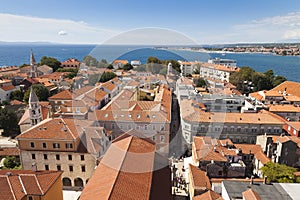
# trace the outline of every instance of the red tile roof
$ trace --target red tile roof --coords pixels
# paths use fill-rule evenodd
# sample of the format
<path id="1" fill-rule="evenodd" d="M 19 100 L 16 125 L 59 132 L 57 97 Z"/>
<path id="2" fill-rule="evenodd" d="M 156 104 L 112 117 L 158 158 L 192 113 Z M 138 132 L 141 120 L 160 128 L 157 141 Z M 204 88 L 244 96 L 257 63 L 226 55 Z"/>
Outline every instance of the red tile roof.
<path id="1" fill-rule="evenodd" d="M 223 200 L 223 198 L 217 193 L 211 190 L 208 191 L 200 195 L 195 196 L 194 195 L 193 200 Z"/>
<path id="2" fill-rule="evenodd" d="M 241 194 L 243 194 L 243 199 L 246 200 L 261 200 L 261 197 L 258 195 L 259 194 L 252 189 L 248 189 L 250 190 L 245 191 Z"/>
<path id="3" fill-rule="evenodd" d="M 73 99 L 72 94 L 69 90 L 65 90 L 63 91 L 58 93 L 50 97 L 49 96 L 49 100 L 71 100 Z"/>
<path id="4" fill-rule="evenodd" d="M 194 166 L 190 164 L 189 163 L 189 167 L 191 179 L 192 183 L 189 183 L 195 188 L 193 189 L 198 189 L 207 190 L 211 189 L 211 184 L 207 175 L 206 176 L 206 172 L 201 170 Z"/>
<path id="5" fill-rule="evenodd" d="M 19 148 L 0 148 L 0 156 L 19 156 Z"/>
<path id="6" fill-rule="evenodd" d="M 5 91 L 8 91 L 16 89 L 15 88 L 15 86 L 14 85 L 10 85 L 8 86 L 2 86 L 1 89 Z"/>
<path id="7" fill-rule="evenodd" d="M 0 170 L 0 199 L 13 200 L 19 200 L 23 199 L 27 195 L 33 195 L 42 196 L 48 192 L 48 191 L 58 179 L 60 179 L 62 172 L 52 171 L 39 171 L 35 172 L 28 170 Z"/>
<path id="8" fill-rule="evenodd" d="M 27 130 L 18 136 L 16 137 L 19 139 L 48 139 L 69 140 L 74 140 L 78 138 L 79 137 L 78 132 L 78 126 L 77 128 L 74 122 L 74 119 L 70 119 L 54 118 L 55 119 L 50 118 L 45 120 L 41 122 L 35 126 Z"/>
<path id="9" fill-rule="evenodd" d="M 123 135 L 116 139 L 115 139 L 102 159 L 96 170 L 83 191 L 80 198 L 82 200 L 86 200 L 95 199 L 96 197 L 100 197 L 104 199 L 121 199 L 125 200 L 134 199 L 144 200 L 149 199 L 171 199 L 170 185 L 160 184 L 152 184 L 156 178 L 154 178 L 155 170 L 154 171 L 156 157 L 155 148 L 155 144 L 148 139 L 139 138 L 131 135 L 136 131 Z M 170 174 L 166 173 L 158 177 L 161 182 L 168 181 L 170 180 Z M 157 196 L 153 196 L 154 187 L 161 187 L 159 198 Z M 166 165 L 164 169 L 169 166 Z"/>

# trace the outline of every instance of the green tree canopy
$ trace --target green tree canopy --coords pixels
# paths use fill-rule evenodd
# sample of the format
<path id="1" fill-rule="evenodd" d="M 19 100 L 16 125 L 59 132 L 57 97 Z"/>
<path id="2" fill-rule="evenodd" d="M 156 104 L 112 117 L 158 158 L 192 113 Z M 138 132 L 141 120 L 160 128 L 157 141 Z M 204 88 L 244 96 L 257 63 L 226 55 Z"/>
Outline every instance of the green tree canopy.
<path id="1" fill-rule="evenodd" d="M 88 66 L 97 66 L 98 64 L 98 63 L 97 59 L 89 55 L 85 56 L 83 59 L 83 63 L 84 63 Z"/>
<path id="2" fill-rule="evenodd" d="M 263 173 L 264 177 L 267 176 L 268 181 L 272 182 L 287 183 L 291 183 L 295 181 L 294 172 L 298 171 L 297 170 L 296 168 L 290 167 L 282 164 L 270 162 L 269 162 L 265 164 L 261 169 Z"/>
<path id="3" fill-rule="evenodd" d="M 24 95 L 24 93 L 23 92 L 19 90 L 16 90 L 12 92 L 10 96 L 11 101 L 12 100 L 16 100 L 23 101 Z"/>
<path id="4" fill-rule="evenodd" d="M 230 83 L 234 84 L 240 92 L 244 93 L 253 92 L 251 91 L 269 90 L 286 80 L 284 77 L 280 76 L 275 76 L 273 70 L 269 70 L 264 73 L 260 72 L 255 72 L 252 68 L 248 67 L 242 67 L 239 72 L 237 72 L 233 73 L 230 77 Z M 252 88 L 251 90 L 249 89 Z"/>
<path id="5" fill-rule="evenodd" d="M 17 162 L 16 157 L 12 156 L 6 156 L 4 163 L 5 168 L 10 169 L 14 169 L 16 167 L 20 166 L 20 164 L 21 163 Z"/>
<path id="6" fill-rule="evenodd" d="M 114 69 L 114 68 L 112 64 L 109 64 L 107 67 L 107 69 Z"/>
<path id="7" fill-rule="evenodd" d="M 199 87 L 206 87 L 207 85 L 207 83 L 205 79 L 204 78 L 200 78 L 196 80 L 196 86 Z"/>
<path id="8" fill-rule="evenodd" d="M 18 123 L 18 119 L 16 113 L 12 111 L 7 109 L 8 108 L 1 108 L 0 106 L 0 129 L 2 129 L 4 130 L 3 134 L 6 136 L 15 136 L 19 134 L 20 132 L 19 126 Z"/>
<path id="9" fill-rule="evenodd" d="M 55 71 L 61 66 L 61 62 L 59 61 L 55 58 L 44 56 L 43 56 L 40 61 L 40 65 L 47 65 L 53 69 L 53 71 Z"/>
<path id="10" fill-rule="evenodd" d="M 126 64 L 121 68 L 124 70 L 128 71 L 134 68 L 133 67 L 130 63 L 128 63 Z"/>
<path id="11" fill-rule="evenodd" d="M 49 96 L 50 95 L 48 90 L 44 85 L 40 84 L 37 84 L 32 86 L 40 102 L 41 101 L 47 101 Z M 30 93 L 30 89 L 29 89 L 25 92 L 24 97 L 24 101 L 27 102 L 28 102 Z"/>
<path id="12" fill-rule="evenodd" d="M 150 56 L 149 58 L 148 56 L 147 63 L 154 63 L 161 64 L 161 61 L 156 57 Z"/>
<path id="13" fill-rule="evenodd" d="M 115 73 L 111 72 L 104 72 L 101 76 L 99 80 L 99 82 L 102 82 L 100 83 L 106 82 L 116 77 L 117 75 Z"/>

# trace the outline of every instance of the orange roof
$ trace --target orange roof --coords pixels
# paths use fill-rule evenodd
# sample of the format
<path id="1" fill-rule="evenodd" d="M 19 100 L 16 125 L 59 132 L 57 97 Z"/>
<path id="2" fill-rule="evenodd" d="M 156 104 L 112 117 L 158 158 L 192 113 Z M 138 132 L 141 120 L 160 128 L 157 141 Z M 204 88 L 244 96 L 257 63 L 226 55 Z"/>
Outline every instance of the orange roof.
<path id="1" fill-rule="evenodd" d="M 283 94 L 277 91 L 271 90 L 267 91 L 265 93 L 266 98 L 267 97 L 282 97 L 283 95 Z"/>
<path id="2" fill-rule="evenodd" d="M 252 189 L 248 189 L 250 190 L 245 191 L 242 193 L 243 197 L 244 200 L 261 200 L 261 197 L 258 195 L 259 194 Z"/>
<path id="3" fill-rule="evenodd" d="M 99 197 L 106 199 L 124 199 L 122 200 L 137 199 L 145 200 L 148 199 L 171 199 L 171 194 L 170 190 L 171 186 L 170 181 L 170 174 L 166 158 L 162 159 L 155 151 L 155 144 L 149 139 L 140 138 L 133 136 L 136 133 L 129 133 L 122 135 L 113 141 L 113 142 L 100 162 L 93 175 L 84 189 L 81 195 L 80 200 L 86 200 L 95 199 Z M 157 161 L 167 164 L 163 168 L 154 170 Z M 164 172 L 159 175 L 160 176 L 154 175 L 159 171 Z M 155 196 L 155 190 L 157 194 Z"/>
<path id="4" fill-rule="evenodd" d="M 8 91 L 16 89 L 15 88 L 15 86 L 14 85 L 10 85 L 8 86 L 2 86 L 1 89 L 5 91 Z"/>
<path id="5" fill-rule="evenodd" d="M 49 96 L 49 100 L 70 100 L 74 99 L 72 98 L 72 94 L 69 90 L 66 90 L 62 91 L 50 97 Z"/>
<path id="6" fill-rule="evenodd" d="M 211 190 L 208 191 L 200 195 L 195 196 L 194 195 L 193 200 L 223 200 L 223 198 L 217 193 Z"/>
<path id="7" fill-rule="evenodd" d="M 10 104 L 13 105 L 20 105 L 25 104 L 25 103 L 18 100 L 14 100 L 10 101 Z"/>
<path id="8" fill-rule="evenodd" d="M 101 87 L 103 87 L 110 91 L 113 91 L 116 87 L 117 86 L 110 81 L 108 81 L 106 82 L 102 84 L 101 83 Z"/>
<path id="9" fill-rule="evenodd" d="M 287 101 L 296 102 L 300 102 L 300 97 L 299 96 L 295 96 L 291 95 L 289 96 L 284 96 L 284 99 Z"/>
<path id="10" fill-rule="evenodd" d="M 299 113 L 300 111 L 300 106 L 288 104 L 282 104 L 280 105 L 269 105 L 268 108 L 269 106 L 269 111 L 272 112 L 294 112 Z"/>
<path id="11" fill-rule="evenodd" d="M 248 144 L 235 144 L 235 146 L 237 149 L 241 149 L 242 151 L 242 153 L 246 154 L 250 154 L 251 151 L 251 154 L 254 154 L 255 158 L 261 162 L 262 164 L 266 164 L 268 162 L 272 160 L 269 158 L 264 154 L 260 145 Z"/>
<path id="12" fill-rule="evenodd" d="M 190 174 L 192 182 L 191 184 L 192 184 L 195 189 L 200 189 L 200 188 L 204 190 L 209 189 L 211 189 L 211 184 L 207 175 L 206 176 L 206 172 L 201 170 L 194 166 L 190 164 L 189 163 Z"/>
<path id="13" fill-rule="evenodd" d="M 78 128 L 74 123 L 74 119 L 67 119 L 57 118 L 51 119 L 52 118 L 44 120 L 43 121 L 24 132 L 18 136 L 16 137 L 19 139 L 47 139 L 68 140 L 74 140 L 78 138 L 79 137 L 78 132 Z"/>
<path id="14" fill-rule="evenodd" d="M 256 124 L 273 124 L 284 125 L 283 121 L 274 116 L 270 112 L 263 110 L 257 113 L 238 113 L 210 112 L 206 112 L 194 106 L 193 101 L 191 100 L 185 99 L 181 101 L 180 106 L 181 114 L 183 119 L 187 121 L 198 122 L 202 123 L 221 122 L 227 123 Z"/>
<path id="15" fill-rule="evenodd" d="M 196 152 L 194 152 L 192 153 L 196 156 L 196 160 L 205 161 L 209 161 L 213 160 L 215 161 L 226 162 L 227 160 L 223 153 L 220 149 L 215 149 L 213 148 L 217 146 L 217 140 L 210 137 L 202 137 L 194 136 L 194 140 L 193 144 Z"/>
<path id="16" fill-rule="evenodd" d="M 79 65 L 80 63 L 80 61 L 74 58 L 70 58 L 72 59 L 69 59 L 65 61 L 61 62 L 61 65 Z"/>
<path id="17" fill-rule="evenodd" d="M 19 156 L 19 148 L 0 148 L 0 156 Z"/>
<path id="18" fill-rule="evenodd" d="M 292 94 L 292 95 L 300 97 L 300 92 L 299 87 L 300 89 L 300 83 L 296 82 L 288 81 L 286 81 L 284 82 L 272 89 L 272 91 L 280 91 L 282 94 L 285 90 L 287 94 Z"/>
<path id="19" fill-rule="evenodd" d="M 237 72 L 241 69 L 237 67 L 231 67 L 217 64 L 205 63 L 200 63 L 201 65 L 201 67 L 212 68 L 216 69 L 217 70 L 229 72 Z"/>
<path id="20" fill-rule="evenodd" d="M 114 59 L 113 64 L 118 64 L 119 63 L 124 64 L 124 65 L 128 63 L 128 60 L 115 60 Z"/>
<path id="21" fill-rule="evenodd" d="M 0 170 L 0 199 L 15 200 L 19 200 L 23 199 L 28 195 L 38 196 L 42 196 L 46 194 L 50 189 L 61 177 L 62 172 L 54 171 L 39 171 L 35 172 L 30 170 Z"/>
<path id="22" fill-rule="evenodd" d="M 288 121 L 285 123 L 291 126 L 295 129 L 299 131 L 300 129 L 300 122 L 290 122 Z"/>

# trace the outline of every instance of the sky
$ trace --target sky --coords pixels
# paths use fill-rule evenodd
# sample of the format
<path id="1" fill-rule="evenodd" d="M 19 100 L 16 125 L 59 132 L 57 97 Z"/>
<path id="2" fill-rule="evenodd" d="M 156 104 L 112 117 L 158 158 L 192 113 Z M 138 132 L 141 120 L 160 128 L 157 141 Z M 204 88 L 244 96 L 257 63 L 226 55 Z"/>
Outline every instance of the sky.
<path id="1" fill-rule="evenodd" d="M 0 41 L 11 42 L 47 42 L 80 44 L 125 43 L 170 43 L 181 44 L 185 43 L 208 44 L 244 43 L 290 42 L 300 42 L 300 0 L 281 1 L 277 0 L 188 0 L 184 1 L 178 0 L 89 0 L 82 1 L 58 0 L 45 1 L 41 0 L 0 0 Z"/>

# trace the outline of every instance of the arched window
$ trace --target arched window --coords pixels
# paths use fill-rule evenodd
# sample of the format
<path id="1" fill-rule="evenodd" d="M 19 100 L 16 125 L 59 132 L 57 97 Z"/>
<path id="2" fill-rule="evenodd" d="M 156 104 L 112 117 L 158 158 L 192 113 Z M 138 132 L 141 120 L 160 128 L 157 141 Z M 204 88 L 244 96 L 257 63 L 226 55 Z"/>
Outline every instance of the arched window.
<path id="1" fill-rule="evenodd" d="M 72 186 L 71 181 L 71 179 L 66 177 L 62 179 L 63 185 L 64 186 Z"/>
<path id="2" fill-rule="evenodd" d="M 77 178 L 74 180 L 75 186 L 79 187 L 83 187 L 83 180 L 81 178 Z"/>

